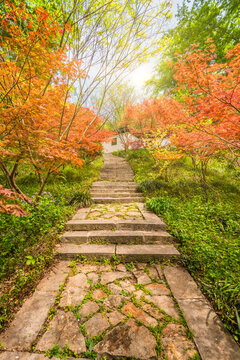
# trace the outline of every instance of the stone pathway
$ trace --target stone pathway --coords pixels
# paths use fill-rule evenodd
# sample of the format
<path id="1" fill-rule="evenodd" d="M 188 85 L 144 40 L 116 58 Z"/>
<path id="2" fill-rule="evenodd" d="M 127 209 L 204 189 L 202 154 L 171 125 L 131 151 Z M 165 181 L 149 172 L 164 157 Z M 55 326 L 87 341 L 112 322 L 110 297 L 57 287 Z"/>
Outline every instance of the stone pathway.
<path id="1" fill-rule="evenodd" d="M 58 247 L 59 258 L 49 274 L 38 285 L 33 295 L 27 299 L 9 327 L 0 337 L 1 350 L 0 360 L 41 360 L 51 358 L 73 359 L 78 358 L 85 359 L 148 360 L 240 360 L 240 348 L 225 330 L 212 308 L 186 270 L 179 265 L 166 259 L 179 258 L 179 254 L 173 245 L 174 240 L 166 231 L 165 224 L 153 214 L 145 210 L 142 203 L 130 201 L 122 203 L 110 201 L 105 203 L 94 204 L 91 208 L 79 210 L 71 221 L 66 225 L 66 230 L 62 238 L 63 243 Z M 126 162 L 108 154 L 100 179 L 114 181 L 116 186 L 124 187 L 122 180 L 126 181 L 125 188 L 132 179 L 132 174 Z M 122 175 L 116 172 L 120 161 Z M 103 181 L 107 189 L 109 184 Z M 154 264 L 153 259 L 159 260 Z"/>

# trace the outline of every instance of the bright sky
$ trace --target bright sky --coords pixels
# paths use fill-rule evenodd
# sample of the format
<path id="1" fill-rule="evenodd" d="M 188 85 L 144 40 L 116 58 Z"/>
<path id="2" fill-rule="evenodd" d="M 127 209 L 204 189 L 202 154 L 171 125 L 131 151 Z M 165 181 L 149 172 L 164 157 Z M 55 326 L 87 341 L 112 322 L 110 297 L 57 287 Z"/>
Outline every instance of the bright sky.
<path id="1" fill-rule="evenodd" d="M 143 87 L 145 82 L 146 81 L 152 77 L 154 69 L 155 64 L 156 66 L 156 61 L 155 59 L 146 63 L 139 66 L 139 67 L 129 74 L 126 80 L 129 81 L 129 85 L 134 87 L 138 91 L 142 90 Z"/>
<path id="2" fill-rule="evenodd" d="M 143 90 L 145 82 L 150 79 L 153 75 L 154 71 L 154 67 L 156 66 L 157 62 L 157 58 L 155 58 L 150 60 L 150 61 L 146 63 L 141 65 L 133 71 L 127 76 L 125 80 L 129 81 L 129 85 L 134 87 L 139 94 Z M 183 0 L 172 0 L 172 9 L 171 13 L 173 14 L 173 17 L 170 22 L 168 26 L 169 27 L 174 26 L 175 21 L 174 17 L 174 13 L 175 15 L 177 11 L 177 4 L 181 4 Z M 192 4 L 193 0 L 191 0 L 190 4 L 191 2 Z"/>

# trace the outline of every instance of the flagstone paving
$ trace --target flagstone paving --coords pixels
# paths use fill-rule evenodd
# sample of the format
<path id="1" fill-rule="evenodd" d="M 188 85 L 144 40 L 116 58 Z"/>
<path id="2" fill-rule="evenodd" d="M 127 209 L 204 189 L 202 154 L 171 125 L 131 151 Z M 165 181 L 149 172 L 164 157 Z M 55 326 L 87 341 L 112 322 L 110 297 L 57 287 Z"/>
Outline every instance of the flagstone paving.
<path id="1" fill-rule="evenodd" d="M 218 317 L 187 271 L 178 263 L 173 261 L 181 256 L 174 247 L 174 239 L 167 233 L 165 224 L 153 214 L 145 209 L 142 203 L 110 203 L 94 204 L 91 208 L 79 210 L 66 226 L 67 231 L 62 238 L 63 243 L 58 247 L 59 257 L 72 258 L 72 261 L 58 260 L 49 273 L 39 284 L 34 293 L 23 305 L 6 331 L 0 335 L 0 360 L 41 360 L 50 358 L 79 359 L 154 360 L 240 360 L 240 351 L 238 345 L 224 329 Z M 131 188 L 135 186 L 132 182 L 132 173 L 125 161 L 108 154 L 101 176 L 102 181 L 95 186 L 102 191 L 108 187 L 116 188 L 127 187 Z M 98 231 L 103 236 L 102 240 L 111 239 L 112 244 L 96 244 L 98 239 L 92 235 Z M 133 234 L 138 234 L 136 243 L 132 244 Z M 166 241 L 166 236 L 170 243 L 166 245 L 154 244 Z M 101 257 L 101 261 L 89 260 Z M 111 185 L 114 180 L 118 185 Z M 161 256 L 165 261 L 161 262 Z"/>
<path id="2" fill-rule="evenodd" d="M 30 304 L 25 303 L 8 330 L 1 337 L 0 342 L 3 342 L 3 349 L 10 351 L 33 351 L 43 354 L 52 349 L 57 345 L 62 349 L 68 345 L 70 350 L 68 356 L 85 357 L 90 351 L 93 358 L 104 359 L 123 358 L 150 359 L 162 359 L 167 356 L 171 360 L 172 353 L 181 354 L 181 359 L 188 359 L 198 353 L 193 341 L 189 338 L 187 330 L 184 326 L 184 322 L 174 302 L 166 283 L 162 278 L 162 274 L 158 272 L 159 266 L 144 264 L 118 264 L 106 265 L 94 263 L 82 264 L 73 262 L 69 264 L 60 262 L 54 269 L 48 280 L 50 288 L 55 273 L 56 275 L 60 268 L 66 280 L 57 276 L 53 286 L 60 285 L 60 291 L 54 293 L 52 289 L 44 292 L 43 283 L 47 286 L 47 281 L 43 280 L 37 288 L 35 293 L 40 298 L 41 294 L 45 293 L 44 302 L 40 304 L 43 312 L 45 311 L 45 318 L 38 320 L 37 298 L 33 296 Z M 168 330 L 174 334 L 174 343 L 170 344 L 166 339 Z M 24 359 L 25 354 L 21 354 L 19 359 Z M 162 332 L 165 340 L 161 342 Z M 0 359 L 4 359 L 4 353 L 1 354 Z M 23 318 L 25 318 L 23 327 Z"/>

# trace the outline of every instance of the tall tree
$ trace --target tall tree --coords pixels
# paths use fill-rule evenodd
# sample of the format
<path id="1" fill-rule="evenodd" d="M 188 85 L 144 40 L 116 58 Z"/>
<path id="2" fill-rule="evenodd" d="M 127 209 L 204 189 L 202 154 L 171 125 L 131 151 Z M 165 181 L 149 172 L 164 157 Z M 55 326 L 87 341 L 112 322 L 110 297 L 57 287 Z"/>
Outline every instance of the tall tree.
<path id="1" fill-rule="evenodd" d="M 58 23 L 53 21 L 48 12 L 40 8 L 35 9 L 35 14 L 29 13 L 24 5 L 18 6 L 9 3 L 5 9 L 6 16 L 1 16 L 0 21 L 2 32 L 0 39 L 0 55 L 1 59 L 0 84 L 0 165 L 9 186 L 24 197 L 15 180 L 18 167 L 21 162 L 27 162 L 31 164 L 37 173 L 40 181 L 39 195 L 41 194 L 50 174 L 58 170 L 60 166 L 69 162 L 81 167 L 82 161 L 78 152 L 79 147 L 85 148 L 86 152 L 96 150 L 98 146 L 96 142 L 103 139 L 104 133 L 100 131 L 96 133 L 95 125 L 99 125 L 100 120 L 91 109 L 81 107 L 75 115 L 75 104 L 70 102 L 70 95 L 72 84 L 75 80 L 86 75 L 81 68 L 81 61 L 73 59 L 69 61 L 66 51 L 56 45 L 62 33 L 61 28 Z M 90 140 L 86 138 L 94 132 L 94 137 Z M 75 120 L 71 127 L 68 126 L 74 116 Z"/>
<path id="2" fill-rule="evenodd" d="M 240 9 L 240 4 L 238 0 L 213 0 L 209 1 L 205 0 L 195 0 L 194 2 L 184 1 L 182 5 L 178 7 L 178 12 L 176 17 L 177 21 L 177 25 L 166 33 L 165 38 L 165 42 L 166 46 L 160 57 L 159 63 L 156 67 L 156 71 L 154 76 L 148 83 L 149 89 L 155 95 L 165 92 L 176 85 L 173 75 L 171 63 L 176 62 L 177 58 L 176 54 L 184 54 L 192 44 L 198 44 L 202 50 L 206 49 L 206 40 L 211 38 L 215 45 L 216 56 L 215 61 L 220 62 L 225 61 L 225 55 L 228 49 L 233 48 L 238 42 L 240 38 L 240 21 L 239 17 Z"/>

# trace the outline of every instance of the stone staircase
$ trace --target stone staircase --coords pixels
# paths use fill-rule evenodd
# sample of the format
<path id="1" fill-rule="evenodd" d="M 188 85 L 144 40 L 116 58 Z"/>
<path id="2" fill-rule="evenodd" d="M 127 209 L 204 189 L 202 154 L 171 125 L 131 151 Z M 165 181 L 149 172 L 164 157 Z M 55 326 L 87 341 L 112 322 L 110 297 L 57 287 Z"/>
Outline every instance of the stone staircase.
<path id="1" fill-rule="evenodd" d="M 105 182 L 96 182 L 92 184 L 91 194 L 92 198 L 95 203 L 114 203 L 119 202 L 123 203 L 140 202 L 144 201 L 143 197 L 136 191 L 136 183 L 132 182 Z"/>
<path id="2" fill-rule="evenodd" d="M 146 210 L 143 203 L 144 199 L 140 194 L 136 192 L 136 183 L 132 181 L 133 177 L 133 173 L 128 164 L 125 160 L 107 153 L 100 175 L 100 181 L 93 183 L 91 194 L 95 204 L 91 208 L 81 209 L 74 216 L 66 225 L 66 232 L 62 235 L 61 242 L 57 249 L 60 259 L 70 259 L 82 254 L 87 258 L 118 257 L 120 261 L 148 261 L 152 259 L 166 259 L 180 257 L 179 253 L 173 244 L 173 237 L 166 232 L 166 226 L 161 219 L 154 214 Z"/>

